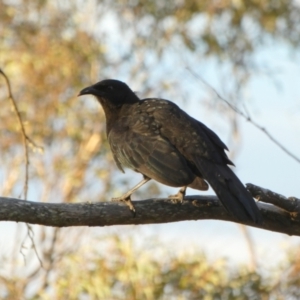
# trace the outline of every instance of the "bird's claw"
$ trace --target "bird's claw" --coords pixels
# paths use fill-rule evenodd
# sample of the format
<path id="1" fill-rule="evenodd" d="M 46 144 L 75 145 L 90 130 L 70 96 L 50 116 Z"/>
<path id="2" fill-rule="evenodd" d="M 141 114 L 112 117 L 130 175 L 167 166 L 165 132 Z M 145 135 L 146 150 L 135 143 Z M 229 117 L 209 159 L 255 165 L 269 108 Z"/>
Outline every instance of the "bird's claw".
<path id="1" fill-rule="evenodd" d="M 186 191 L 186 187 L 182 187 L 178 192 L 177 194 L 168 196 L 168 198 L 170 198 L 173 203 L 182 203 L 185 196 Z"/>
<path id="2" fill-rule="evenodd" d="M 172 202 L 175 203 L 182 203 L 183 201 L 184 195 L 180 192 L 176 193 L 178 194 L 168 196 L 169 200 L 170 198 Z"/>
<path id="3" fill-rule="evenodd" d="M 136 211 L 133 204 L 131 200 L 131 195 L 128 196 L 124 195 L 123 196 L 114 198 L 111 199 L 112 202 L 123 202 L 128 206 L 134 217 L 136 216 Z"/>

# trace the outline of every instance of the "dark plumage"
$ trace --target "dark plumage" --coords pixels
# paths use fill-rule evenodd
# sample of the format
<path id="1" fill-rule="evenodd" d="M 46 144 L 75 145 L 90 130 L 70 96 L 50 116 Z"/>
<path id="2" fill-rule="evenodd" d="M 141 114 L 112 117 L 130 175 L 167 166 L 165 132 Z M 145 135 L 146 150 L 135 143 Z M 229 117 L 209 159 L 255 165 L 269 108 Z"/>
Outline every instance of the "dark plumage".
<path id="1" fill-rule="evenodd" d="M 254 200 L 228 165 L 233 165 L 225 153 L 226 146 L 213 131 L 200 122 L 190 116 L 173 103 L 167 100 L 152 98 L 140 100 L 125 83 L 115 80 L 104 80 L 82 90 L 79 95 L 91 94 L 95 96 L 101 104 L 105 112 L 107 125 L 107 135 L 116 164 L 121 171 L 126 167 L 130 168 L 144 175 L 144 180 L 131 190 L 116 200 L 124 200 L 134 210 L 130 200 L 131 194 L 142 185 L 151 179 L 172 187 L 182 187 L 177 195 L 169 196 L 182 201 L 185 194 L 186 187 L 207 191 L 209 183 L 226 209 L 239 220 L 259 222 L 262 218 Z"/>

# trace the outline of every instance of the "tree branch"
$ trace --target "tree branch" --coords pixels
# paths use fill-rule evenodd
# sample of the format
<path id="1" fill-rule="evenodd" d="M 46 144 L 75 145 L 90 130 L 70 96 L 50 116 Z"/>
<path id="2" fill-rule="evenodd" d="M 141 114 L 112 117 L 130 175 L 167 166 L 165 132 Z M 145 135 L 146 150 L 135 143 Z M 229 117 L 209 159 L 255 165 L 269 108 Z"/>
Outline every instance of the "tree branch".
<path id="1" fill-rule="evenodd" d="M 226 212 L 216 196 L 187 196 L 182 203 L 175 203 L 168 199 L 149 199 L 140 201 L 134 201 L 137 214 L 134 218 L 127 206 L 121 203 L 108 202 L 94 203 L 46 203 L 26 201 L 13 198 L 6 198 L 0 197 L 0 221 L 7 221 L 24 222 L 56 227 L 81 226 L 103 226 L 137 224 L 152 224 L 174 222 L 190 220 L 197 220 L 212 219 L 236 222 L 241 223 Z M 257 203 L 260 209 L 264 220 L 262 224 L 245 223 L 243 224 L 267 230 L 300 236 L 300 199 L 292 198 L 293 205 L 287 210 L 286 204 L 289 200 L 282 196 L 275 193 L 251 184 L 246 185 L 252 195 L 267 203 Z M 284 206 L 284 210 L 279 207 Z M 276 206 L 270 203 L 276 203 Z"/>
<path id="2" fill-rule="evenodd" d="M 295 219 L 298 215 L 300 211 L 300 199 L 299 199 L 295 197 L 288 197 L 288 198 L 284 196 L 264 188 L 248 183 L 246 186 L 248 190 L 254 198 L 260 201 L 267 203 L 272 204 L 291 214 L 291 216 L 295 217 Z"/>
<path id="3" fill-rule="evenodd" d="M 224 102 L 235 112 L 249 122 L 255 127 L 261 131 L 276 145 L 280 148 L 289 156 L 293 158 L 296 162 L 300 163 L 300 158 L 298 157 L 289 150 L 272 135 L 271 134 L 268 130 L 253 120 L 248 112 L 245 113 L 238 108 L 233 105 L 227 100 L 223 97 L 221 95 L 216 89 L 203 79 L 200 75 L 196 74 L 193 70 L 188 67 L 185 68 L 193 75 L 193 76 L 199 80 L 213 92 L 220 100 Z"/>
<path id="4" fill-rule="evenodd" d="M 29 174 L 29 157 L 28 144 L 41 149 L 41 148 L 36 146 L 36 145 L 29 137 L 26 133 L 24 123 L 22 119 L 21 114 L 18 108 L 17 103 L 14 97 L 13 96 L 10 81 L 8 77 L 4 71 L 0 68 L 0 74 L 4 77 L 7 87 L 8 93 L 8 97 L 10 100 L 16 115 L 21 130 L 23 145 L 25 160 L 25 168 L 24 189 L 24 197 L 26 201 L 27 199 L 28 190 Z M 34 237 L 34 234 L 30 226 L 31 225 L 26 224 L 27 228 L 27 233 L 32 243 L 32 246 L 40 263 L 41 267 L 42 266 L 42 262 L 39 256 L 36 248 L 35 245 L 33 237 Z M 22 254 L 22 249 L 21 252 Z"/>
<path id="5" fill-rule="evenodd" d="M 17 117 L 17 119 L 21 129 L 22 138 L 23 142 L 24 153 L 25 159 L 25 169 L 24 190 L 24 195 L 25 201 L 27 198 L 28 187 L 29 175 L 29 160 L 28 145 L 28 141 L 29 139 L 26 133 L 23 121 L 19 110 L 15 100 L 12 93 L 11 85 L 9 79 L 2 69 L 0 69 L 0 73 L 4 78 L 7 86 L 8 92 L 8 97 L 10 100 L 14 110 Z"/>

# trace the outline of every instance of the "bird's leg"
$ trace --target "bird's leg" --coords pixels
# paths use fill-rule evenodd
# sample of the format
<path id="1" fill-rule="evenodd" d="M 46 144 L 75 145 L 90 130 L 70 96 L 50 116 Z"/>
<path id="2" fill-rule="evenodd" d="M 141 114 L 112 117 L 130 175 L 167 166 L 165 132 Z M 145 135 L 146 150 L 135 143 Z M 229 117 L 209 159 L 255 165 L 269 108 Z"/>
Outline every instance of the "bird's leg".
<path id="1" fill-rule="evenodd" d="M 185 186 L 181 188 L 177 194 L 168 196 L 168 198 L 169 198 L 175 201 L 176 202 L 182 203 L 186 192 L 187 186 Z"/>
<path id="2" fill-rule="evenodd" d="M 130 209 L 133 213 L 135 217 L 135 209 L 132 203 L 131 198 L 132 193 L 133 193 L 142 186 L 150 180 L 151 179 L 145 176 L 144 175 L 144 179 L 131 189 L 127 192 L 121 196 L 120 197 L 112 198 L 111 200 L 114 202 L 125 202 L 125 203 Z"/>

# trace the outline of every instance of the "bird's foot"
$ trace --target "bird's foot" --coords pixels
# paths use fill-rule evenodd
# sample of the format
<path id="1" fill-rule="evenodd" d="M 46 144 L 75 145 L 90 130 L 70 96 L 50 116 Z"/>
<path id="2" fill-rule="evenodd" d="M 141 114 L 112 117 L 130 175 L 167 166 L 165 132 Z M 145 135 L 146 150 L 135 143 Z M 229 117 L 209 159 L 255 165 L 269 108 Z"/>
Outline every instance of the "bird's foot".
<path id="1" fill-rule="evenodd" d="M 128 206 L 134 217 L 136 216 L 136 212 L 133 204 L 131 200 L 131 195 L 129 195 L 125 194 L 125 195 L 119 197 L 113 198 L 110 200 L 113 202 L 123 202 Z"/>
<path id="2" fill-rule="evenodd" d="M 181 188 L 177 194 L 168 196 L 168 198 L 170 198 L 171 199 L 173 203 L 182 203 L 185 195 L 186 189 L 186 187 L 182 188 Z"/>

